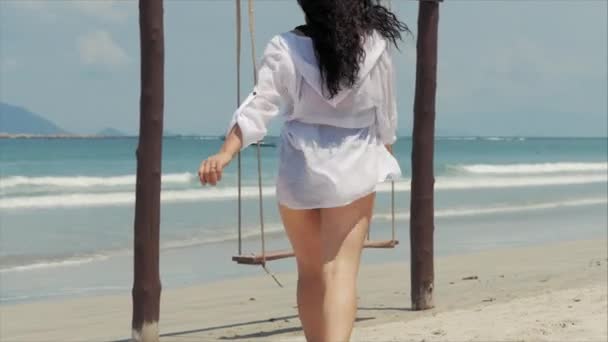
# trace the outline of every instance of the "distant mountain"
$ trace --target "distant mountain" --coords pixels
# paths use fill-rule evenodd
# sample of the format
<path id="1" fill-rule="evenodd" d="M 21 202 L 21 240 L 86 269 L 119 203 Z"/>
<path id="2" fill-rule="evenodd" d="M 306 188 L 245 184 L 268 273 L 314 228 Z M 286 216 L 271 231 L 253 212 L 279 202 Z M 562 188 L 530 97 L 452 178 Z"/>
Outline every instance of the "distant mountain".
<path id="1" fill-rule="evenodd" d="M 54 123 L 38 114 L 29 111 L 24 108 L 0 102 L 0 133 L 5 134 L 20 134 L 43 135 L 64 135 L 69 133 L 56 125 Z"/>
<path id="2" fill-rule="evenodd" d="M 120 137 L 127 136 L 127 134 L 121 131 L 114 128 L 104 128 L 104 129 L 100 131 L 96 134 L 97 136 L 112 137 Z"/>

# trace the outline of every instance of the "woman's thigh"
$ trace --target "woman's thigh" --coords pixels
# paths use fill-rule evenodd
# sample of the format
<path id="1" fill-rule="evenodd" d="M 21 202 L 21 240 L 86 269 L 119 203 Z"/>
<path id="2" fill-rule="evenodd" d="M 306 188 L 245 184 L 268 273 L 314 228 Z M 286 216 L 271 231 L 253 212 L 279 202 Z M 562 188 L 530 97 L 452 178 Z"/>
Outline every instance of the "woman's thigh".
<path id="1" fill-rule="evenodd" d="M 299 273 L 303 275 L 320 272 L 322 265 L 322 255 L 320 225 L 320 209 L 300 210 L 291 209 L 285 206 L 279 205 L 279 209 L 285 230 L 295 254 L 298 266 Z"/>
<path id="2" fill-rule="evenodd" d="M 373 211 L 375 196 L 375 192 L 355 201 L 348 205 L 341 207 L 321 209 L 320 215 L 321 225 L 320 234 L 322 245 L 323 262 L 328 263 L 335 261 L 343 262 L 352 266 L 355 272 L 358 268 L 361 251 L 368 231 Z"/>

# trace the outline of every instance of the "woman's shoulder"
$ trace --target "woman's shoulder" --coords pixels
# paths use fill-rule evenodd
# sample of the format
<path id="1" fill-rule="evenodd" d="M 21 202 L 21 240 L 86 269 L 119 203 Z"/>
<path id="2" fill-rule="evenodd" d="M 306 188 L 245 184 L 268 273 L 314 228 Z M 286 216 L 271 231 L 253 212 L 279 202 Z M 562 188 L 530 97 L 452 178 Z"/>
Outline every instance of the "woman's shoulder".
<path id="1" fill-rule="evenodd" d="M 270 47 L 286 49 L 293 43 L 291 42 L 297 39 L 297 38 L 301 38 L 296 32 L 292 31 L 286 31 L 273 35 L 267 43 L 267 47 Z"/>
<path id="2" fill-rule="evenodd" d="M 276 34 L 270 38 L 266 45 L 264 49 L 264 55 L 275 54 L 288 54 L 287 43 L 286 45 L 285 37 L 283 37 L 283 34 Z"/>
<path id="3" fill-rule="evenodd" d="M 294 55 L 299 55 L 303 54 L 312 48 L 312 42 L 307 36 L 303 35 L 296 31 L 293 30 L 287 31 L 274 35 L 268 42 L 264 51 L 264 55 L 273 54 L 279 54 L 288 57 L 294 57 Z"/>
<path id="4" fill-rule="evenodd" d="M 293 28 L 294 29 L 277 34 L 271 39 L 275 40 L 275 39 L 281 42 L 286 45 L 291 45 L 295 44 L 302 45 L 309 45 L 312 41 L 310 37 L 306 35 L 305 31 L 300 27 Z"/>

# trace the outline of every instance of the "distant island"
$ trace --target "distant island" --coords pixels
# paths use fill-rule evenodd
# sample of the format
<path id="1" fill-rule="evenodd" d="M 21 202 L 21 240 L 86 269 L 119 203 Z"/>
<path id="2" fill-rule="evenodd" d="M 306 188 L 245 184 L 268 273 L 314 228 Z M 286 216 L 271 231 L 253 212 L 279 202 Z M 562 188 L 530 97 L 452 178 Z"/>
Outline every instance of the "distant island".
<path id="1" fill-rule="evenodd" d="M 31 112 L 24 108 L 5 103 L 0 102 L 0 134 L 4 136 L 35 135 L 58 136 L 66 136 L 71 134 L 54 123 L 38 114 Z"/>
<path id="2" fill-rule="evenodd" d="M 90 139 L 99 138 L 103 139 L 112 138 L 136 138 L 137 134 L 126 133 L 115 128 L 107 127 L 94 134 L 81 134 L 69 132 L 41 115 L 33 112 L 22 107 L 6 103 L 0 102 L 0 138 L 28 139 L 26 138 L 69 139 L 79 138 Z M 163 136 L 166 137 L 181 137 L 185 135 L 178 134 L 165 130 Z"/>

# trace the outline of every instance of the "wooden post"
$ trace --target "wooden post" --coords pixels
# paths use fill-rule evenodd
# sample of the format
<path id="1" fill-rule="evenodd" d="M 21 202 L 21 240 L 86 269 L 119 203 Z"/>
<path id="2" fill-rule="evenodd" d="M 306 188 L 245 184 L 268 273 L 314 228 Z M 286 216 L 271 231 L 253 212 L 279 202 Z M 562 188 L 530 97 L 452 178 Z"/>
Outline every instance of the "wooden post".
<path id="1" fill-rule="evenodd" d="M 161 167 L 164 99 L 164 51 L 163 0 L 139 0 L 140 47 L 141 63 L 140 126 L 137 153 L 137 170 L 134 233 L 134 283 L 132 293 L 133 304 L 132 335 L 135 341 L 151 342 L 159 340 L 158 323 L 159 318 L 161 285 L 159 274 L 159 234 L 160 212 Z"/>
<path id="2" fill-rule="evenodd" d="M 411 291 L 412 309 L 417 310 L 425 310 L 433 307 L 434 272 L 433 247 L 434 221 L 434 172 L 433 168 L 434 150 L 435 112 L 439 7 L 438 1 L 428 0 L 419 0 L 417 51 L 416 86 L 414 108 L 414 121 L 412 139 L 412 179 L 410 209 L 411 277 Z"/>

